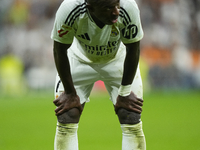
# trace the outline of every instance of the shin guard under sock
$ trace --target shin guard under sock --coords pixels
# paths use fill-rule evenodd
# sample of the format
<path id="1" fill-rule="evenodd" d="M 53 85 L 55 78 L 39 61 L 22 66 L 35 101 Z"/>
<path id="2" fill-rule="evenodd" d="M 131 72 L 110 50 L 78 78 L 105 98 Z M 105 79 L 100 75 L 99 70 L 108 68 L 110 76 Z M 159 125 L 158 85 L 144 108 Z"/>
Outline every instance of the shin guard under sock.
<path id="1" fill-rule="evenodd" d="M 78 138 L 77 136 L 78 124 L 64 124 L 58 123 L 57 125 L 55 138 L 54 145 L 54 150 L 78 150 Z"/>
<path id="2" fill-rule="evenodd" d="M 122 134 L 123 134 L 122 137 L 122 150 L 146 150 L 146 145 L 145 138 L 142 128 L 142 122 L 139 123 L 134 125 L 125 124 L 121 124 Z"/>

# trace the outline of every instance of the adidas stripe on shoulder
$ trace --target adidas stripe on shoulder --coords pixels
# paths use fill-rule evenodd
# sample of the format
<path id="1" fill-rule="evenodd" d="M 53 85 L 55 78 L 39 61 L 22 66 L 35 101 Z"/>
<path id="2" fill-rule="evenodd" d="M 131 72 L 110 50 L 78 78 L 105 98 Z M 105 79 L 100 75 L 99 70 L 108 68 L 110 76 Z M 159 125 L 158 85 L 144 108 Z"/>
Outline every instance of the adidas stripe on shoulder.
<path id="1" fill-rule="evenodd" d="M 119 16 L 123 18 L 124 18 L 123 24 L 126 26 L 127 25 L 130 23 L 131 23 L 131 21 L 130 17 L 127 12 L 124 8 L 120 7 L 120 12 Z"/>
<path id="2" fill-rule="evenodd" d="M 85 1 L 83 4 L 79 5 L 70 12 L 66 20 L 65 19 L 65 24 L 68 26 L 72 26 L 77 18 L 82 14 L 86 12 L 87 12 L 86 5 Z"/>

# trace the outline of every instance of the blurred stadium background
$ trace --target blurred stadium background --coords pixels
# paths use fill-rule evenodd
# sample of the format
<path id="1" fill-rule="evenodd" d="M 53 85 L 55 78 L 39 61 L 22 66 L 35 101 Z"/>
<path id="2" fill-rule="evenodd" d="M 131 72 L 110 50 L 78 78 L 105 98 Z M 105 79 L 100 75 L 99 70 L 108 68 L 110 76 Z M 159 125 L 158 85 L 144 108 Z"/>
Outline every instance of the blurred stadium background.
<path id="1" fill-rule="evenodd" d="M 200 150 L 200 146 L 198 142 L 200 133 L 198 127 L 200 123 L 199 117 L 200 93 L 200 0 L 137 0 L 141 13 L 141 18 L 145 35 L 141 43 L 141 54 L 140 65 L 144 86 L 144 96 L 146 101 L 143 114 L 144 128 L 146 135 L 149 149 L 158 150 L 181 150 L 185 149 L 196 150 Z M 53 25 L 55 13 L 62 0 L 1 0 L 0 3 L 0 122 L 0 149 L 13 150 L 53 149 L 53 139 L 55 128 L 55 119 L 53 111 L 54 107 L 52 104 L 53 96 L 54 80 L 56 73 L 52 52 L 52 41 L 50 38 L 50 33 Z M 119 150 L 121 142 L 121 131 L 115 115 L 114 115 L 111 103 L 103 100 L 102 103 L 97 99 L 108 99 L 108 95 L 95 94 L 90 97 L 95 100 L 88 104 L 80 124 L 80 141 L 81 149 L 110 150 Z M 100 81 L 95 84 L 94 93 L 98 91 L 106 93 L 103 83 Z M 107 121 L 105 124 L 104 118 L 100 115 L 107 116 Z M 95 115 L 91 115 L 91 111 L 98 116 L 98 121 Z M 87 123 L 91 120 L 96 120 L 93 122 Z M 107 134 L 107 132 L 112 132 L 112 134 Z M 102 107 L 105 111 L 102 113 Z"/>

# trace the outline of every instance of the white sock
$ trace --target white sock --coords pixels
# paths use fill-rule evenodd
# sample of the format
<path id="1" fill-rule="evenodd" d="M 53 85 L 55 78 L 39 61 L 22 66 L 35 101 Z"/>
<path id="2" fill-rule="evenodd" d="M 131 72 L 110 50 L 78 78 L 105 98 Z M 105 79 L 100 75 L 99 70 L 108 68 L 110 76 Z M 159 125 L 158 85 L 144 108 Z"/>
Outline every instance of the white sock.
<path id="1" fill-rule="evenodd" d="M 78 150 L 78 135 L 77 137 L 78 124 L 65 124 L 57 123 L 56 133 L 55 137 L 54 146 L 54 150 Z"/>
<path id="2" fill-rule="evenodd" d="M 144 134 L 142 128 L 142 122 L 139 123 L 134 125 L 125 124 L 121 124 L 122 134 L 123 134 L 122 137 L 122 150 L 146 150 L 146 143 Z"/>

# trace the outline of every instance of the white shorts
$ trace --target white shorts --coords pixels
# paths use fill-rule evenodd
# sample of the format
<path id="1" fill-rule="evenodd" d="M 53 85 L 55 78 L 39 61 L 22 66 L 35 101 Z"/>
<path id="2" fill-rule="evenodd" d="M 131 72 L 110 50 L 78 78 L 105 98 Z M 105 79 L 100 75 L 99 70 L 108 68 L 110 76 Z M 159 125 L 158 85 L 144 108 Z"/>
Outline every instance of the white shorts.
<path id="1" fill-rule="evenodd" d="M 72 77 L 73 81 L 77 94 L 80 98 L 81 104 L 82 104 L 89 101 L 89 97 L 95 82 L 99 80 L 103 81 L 108 92 L 110 96 L 110 100 L 115 104 L 116 103 L 116 99 L 118 95 L 118 89 L 121 84 L 122 77 L 123 71 L 124 57 L 121 58 L 115 61 L 110 62 L 105 64 L 86 64 L 79 61 L 75 59 L 70 57 L 69 59 Z M 142 98 L 143 96 L 143 90 L 141 77 L 140 73 L 139 66 L 138 67 L 134 80 L 132 84 L 132 91 L 138 96 L 136 97 Z M 59 76 L 57 74 L 56 78 L 55 87 L 55 97 L 58 97 L 64 90 L 62 83 L 60 80 Z"/>

